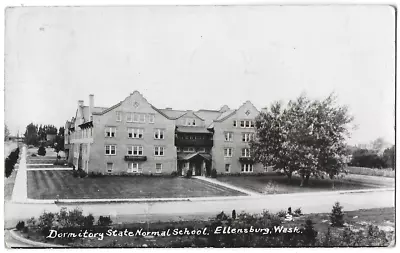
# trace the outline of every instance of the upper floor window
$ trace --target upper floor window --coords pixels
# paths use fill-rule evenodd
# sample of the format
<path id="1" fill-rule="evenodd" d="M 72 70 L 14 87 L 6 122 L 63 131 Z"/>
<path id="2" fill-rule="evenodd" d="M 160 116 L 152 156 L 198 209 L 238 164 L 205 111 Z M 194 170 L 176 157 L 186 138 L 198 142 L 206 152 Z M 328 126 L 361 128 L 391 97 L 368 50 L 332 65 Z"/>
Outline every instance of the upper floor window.
<path id="1" fill-rule="evenodd" d="M 242 141 L 244 142 L 248 142 L 253 139 L 253 133 L 242 133 Z"/>
<path id="2" fill-rule="evenodd" d="M 224 148 L 224 157 L 232 157 L 233 149 L 231 148 Z"/>
<path id="3" fill-rule="evenodd" d="M 154 155 L 157 156 L 164 156 L 165 147 L 164 149 L 164 147 L 156 146 L 154 149 Z"/>
<path id="4" fill-rule="evenodd" d="M 243 148 L 242 151 L 242 155 L 241 153 L 242 157 L 250 157 L 250 149 L 248 148 Z"/>
<path id="5" fill-rule="evenodd" d="M 128 155 L 138 156 L 142 156 L 143 154 L 143 147 L 141 146 L 130 146 L 132 147 L 128 147 Z"/>
<path id="6" fill-rule="evenodd" d="M 198 152 L 202 152 L 202 153 L 206 152 L 206 149 L 204 148 L 200 148 L 199 147 Z"/>
<path id="7" fill-rule="evenodd" d="M 185 147 L 184 149 L 183 147 L 183 152 L 195 152 L 195 148 L 193 147 Z"/>
<path id="8" fill-rule="evenodd" d="M 132 120 L 132 113 L 126 113 L 126 121 L 128 122 L 132 122 L 133 118 Z"/>
<path id="9" fill-rule="evenodd" d="M 154 135 L 154 139 L 164 139 L 164 130 L 162 129 L 155 129 Z"/>
<path id="10" fill-rule="evenodd" d="M 254 127 L 254 122 L 250 120 L 244 120 L 240 121 L 240 127 L 243 128 L 250 128 Z"/>
<path id="11" fill-rule="evenodd" d="M 122 116 L 120 111 L 116 111 L 116 121 L 121 121 L 122 120 Z"/>
<path id="12" fill-rule="evenodd" d="M 237 127 L 237 120 L 234 120 L 233 122 L 233 126 L 236 127 Z"/>
<path id="13" fill-rule="evenodd" d="M 116 155 L 116 145 L 105 145 L 105 154 L 108 155 Z"/>
<path id="14" fill-rule="evenodd" d="M 105 130 L 105 137 L 115 137 L 116 133 L 116 127 L 106 127 Z"/>
<path id="15" fill-rule="evenodd" d="M 154 114 L 150 114 L 149 113 L 148 118 L 149 123 L 154 123 L 155 119 L 155 115 Z"/>
<path id="16" fill-rule="evenodd" d="M 143 135 L 144 129 L 140 128 L 128 128 L 128 138 L 143 138 Z"/>
<path id="17" fill-rule="evenodd" d="M 225 141 L 232 141 L 233 139 L 233 132 L 226 132 L 224 133 L 225 139 Z"/>
<path id="18" fill-rule="evenodd" d="M 188 126 L 195 126 L 196 124 L 196 119 L 186 118 L 186 120 L 185 125 Z"/>
<path id="19" fill-rule="evenodd" d="M 145 117 L 146 115 L 142 113 L 133 113 L 133 122 L 137 122 L 144 123 L 145 121 Z"/>

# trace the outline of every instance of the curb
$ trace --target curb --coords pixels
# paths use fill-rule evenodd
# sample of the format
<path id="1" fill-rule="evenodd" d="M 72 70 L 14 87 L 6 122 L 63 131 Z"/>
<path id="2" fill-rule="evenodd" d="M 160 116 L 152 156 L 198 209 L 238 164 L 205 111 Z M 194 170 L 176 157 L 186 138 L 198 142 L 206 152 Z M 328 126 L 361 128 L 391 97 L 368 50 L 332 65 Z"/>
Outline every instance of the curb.
<path id="1" fill-rule="evenodd" d="M 15 232 L 15 230 L 9 230 L 11 237 L 16 240 L 32 246 L 34 247 L 47 248 L 69 248 L 69 246 L 60 245 L 44 243 L 40 242 L 33 241 L 29 239 L 25 238 L 22 237 Z"/>

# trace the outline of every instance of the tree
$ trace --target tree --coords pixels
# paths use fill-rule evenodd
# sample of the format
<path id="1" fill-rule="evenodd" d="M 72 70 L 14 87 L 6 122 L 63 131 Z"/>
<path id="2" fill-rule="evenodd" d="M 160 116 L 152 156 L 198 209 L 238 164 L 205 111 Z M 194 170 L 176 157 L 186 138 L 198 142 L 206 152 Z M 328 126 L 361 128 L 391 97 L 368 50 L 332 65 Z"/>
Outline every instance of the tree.
<path id="1" fill-rule="evenodd" d="M 46 154 L 46 150 L 44 146 L 42 145 L 41 145 L 38 150 L 38 155 L 43 156 L 47 155 Z"/>
<path id="2" fill-rule="evenodd" d="M 331 179 L 343 171 L 346 164 L 347 152 L 347 147 L 345 140 L 350 134 L 346 126 L 354 119 L 348 113 L 348 107 L 337 105 L 336 97 L 332 94 L 322 101 L 312 101 L 304 95 L 299 96 L 295 101 L 289 101 L 285 109 L 280 103 L 276 102 L 271 105 L 270 109 L 266 109 L 255 119 L 256 137 L 250 143 L 254 160 L 261 163 L 266 166 L 274 165 L 274 170 L 282 170 L 290 182 L 293 172 L 298 172 L 302 179 L 301 186 L 306 185 L 311 176 L 320 177 L 327 173 Z"/>
<path id="3" fill-rule="evenodd" d="M 24 135 L 25 139 L 25 143 L 28 145 L 32 145 L 37 146 L 39 142 L 37 127 L 32 123 L 30 123 L 26 128 L 25 134 Z"/>
<path id="4" fill-rule="evenodd" d="M 5 123 L 4 129 L 5 133 L 4 131 L 4 140 L 7 140 L 10 135 L 10 132 L 7 125 Z"/>
<path id="5" fill-rule="evenodd" d="M 391 146 L 393 147 L 387 148 L 385 149 L 383 153 L 383 159 L 386 168 L 390 168 L 395 169 L 395 145 Z"/>

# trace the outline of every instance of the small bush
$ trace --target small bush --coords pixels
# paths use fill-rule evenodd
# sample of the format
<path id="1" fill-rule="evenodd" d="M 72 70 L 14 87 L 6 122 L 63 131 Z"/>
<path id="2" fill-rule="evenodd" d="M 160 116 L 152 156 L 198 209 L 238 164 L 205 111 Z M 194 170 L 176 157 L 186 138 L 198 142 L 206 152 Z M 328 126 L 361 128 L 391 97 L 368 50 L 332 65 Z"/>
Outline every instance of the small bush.
<path id="1" fill-rule="evenodd" d="M 102 177 L 106 176 L 102 173 L 100 172 L 93 172 L 92 170 L 88 176 L 92 178 Z"/>
<path id="2" fill-rule="evenodd" d="M 49 231 L 53 226 L 54 221 L 55 223 L 55 213 L 49 212 L 44 212 L 39 218 L 38 226 L 43 235 L 47 236 L 49 232 Z"/>
<path id="3" fill-rule="evenodd" d="M 216 169 L 212 169 L 211 172 L 211 176 L 212 178 L 216 178 L 217 176 L 217 170 Z"/>
<path id="4" fill-rule="evenodd" d="M 301 208 L 297 208 L 294 212 L 295 214 L 299 216 L 302 215 L 302 211 Z"/>
<path id="5" fill-rule="evenodd" d="M 232 214 L 231 216 L 234 221 L 236 218 L 236 211 L 234 210 L 233 209 Z"/>
<path id="6" fill-rule="evenodd" d="M 87 174 L 84 170 L 80 169 L 79 171 L 78 169 L 79 177 L 82 178 L 83 178 L 87 176 Z"/>
<path id="7" fill-rule="evenodd" d="M 177 171 L 173 171 L 171 174 L 172 177 L 177 177 L 178 176 L 178 172 Z"/>
<path id="8" fill-rule="evenodd" d="M 16 229 L 20 231 L 21 230 L 25 227 L 25 222 L 23 221 L 19 221 L 16 226 Z"/>
<path id="9" fill-rule="evenodd" d="M 192 169 L 188 169 L 188 171 L 186 173 L 186 178 L 191 178 L 192 177 L 192 173 L 193 173 Z"/>
<path id="10" fill-rule="evenodd" d="M 38 155 L 43 156 L 47 155 L 46 154 L 46 150 L 44 146 L 40 146 L 38 150 Z"/>
<path id="11" fill-rule="evenodd" d="M 78 171 L 74 169 L 73 170 L 73 177 L 77 178 L 79 175 Z"/>
<path id="12" fill-rule="evenodd" d="M 26 225 L 22 230 L 23 233 L 27 234 L 29 231 L 29 229 Z"/>
<path id="13" fill-rule="evenodd" d="M 342 210 L 343 207 L 342 206 L 341 207 L 339 202 L 336 202 L 332 209 L 330 216 L 331 224 L 332 226 L 337 227 L 343 227 L 344 221 L 343 216 L 344 218 L 344 214 Z"/>
<path id="14" fill-rule="evenodd" d="M 281 217 L 286 217 L 286 213 L 287 215 L 286 211 L 282 210 L 276 213 L 277 216 L 283 218 Z"/>
<path id="15" fill-rule="evenodd" d="M 100 216 L 97 223 L 99 226 L 103 226 L 106 227 L 111 225 L 112 224 L 112 220 L 111 220 L 110 216 Z"/>
<path id="16" fill-rule="evenodd" d="M 84 228 L 92 228 L 94 224 L 94 222 L 95 220 L 93 215 L 91 214 L 88 215 L 84 217 L 84 221 L 83 224 Z"/>
<path id="17" fill-rule="evenodd" d="M 30 155 L 33 157 L 37 157 L 37 155 L 33 153 L 33 154 Z"/>
<path id="18" fill-rule="evenodd" d="M 303 233 L 305 237 L 305 243 L 308 244 L 314 245 L 316 241 L 317 235 L 318 233 L 314 228 L 312 220 L 308 219 L 307 219 L 305 223 L 304 230 L 303 228 Z"/>
<path id="19" fill-rule="evenodd" d="M 32 217 L 28 220 L 27 221 L 27 226 L 30 227 L 35 227 L 37 223 L 37 220 L 33 217 Z"/>

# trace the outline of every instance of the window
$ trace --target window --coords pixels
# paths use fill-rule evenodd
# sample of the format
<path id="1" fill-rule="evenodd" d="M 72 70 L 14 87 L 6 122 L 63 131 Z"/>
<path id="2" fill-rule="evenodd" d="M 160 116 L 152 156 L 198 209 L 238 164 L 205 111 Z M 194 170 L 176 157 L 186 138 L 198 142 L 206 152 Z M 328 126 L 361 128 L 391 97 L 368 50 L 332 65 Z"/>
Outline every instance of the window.
<path id="1" fill-rule="evenodd" d="M 248 148 L 243 148 L 242 151 L 242 155 L 241 153 L 242 157 L 250 157 L 250 149 Z"/>
<path id="2" fill-rule="evenodd" d="M 113 169 L 113 163 L 107 163 L 107 164 L 106 168 L 108 173 L 111 173 Z"/>
<path id="3" fill-rule="evenodd" d="M 106 145 L 105 148 L 105 154 L 108 155 L 116 155 L 116 145 Z"/>
<path id="4" fill-rule="evenodd" d="M 242 141 L 245 142 L 250 142 L 248 141 L 252 140 L 253 136 L 253 134 L 251 133 L 242 133 Z"/>
<path id="5" fill-rule="evenodd" d="M 246 173 L 251 172 L 253 172 L 253 164 L 242 164 L 241 171 Z"/>
<path id="6" fill-rule="evenodd" d="M 164 130 L 162 129 L 155 129 L 154 135 L 154 139 L 164 139 Z"/>
<path id="7" fill-rule="evenodd" d="M 224 151 L 224 157 L 232 157 L 232 148 L 225 148 Z"/>
<path id="8" fill-rule="evenodd" d="M 126 113 L 126 121 L 128 122 L 132 122 L 133 121 L 132 117 L 132 113 Z"/>
<path id="9" fill-rule="evenodd" d="M 231 164 L 225 164 L 225 171 L 226 173 L 230 173 Z"/>
<path id="10" fill-rule="evenodd" d="M 143 147 L 141 146 L 130 146 L 132 147 L 128 147 L 128 155 L 138 156 L 142 156 L 143 154 Z"/>
<path id="11" fill-rule="evenodd" d="M 243 128 L 253 128 L 254 126 L 254 122 L 250 120 L 244 120 L 240 121 L 240 127 Z"/>
<path id="12" fill-rule="evenodd" d="M 225 141 L 232 141 L 233 139 L 233 133 L 231 132 L 226 132 L 224 133 L 225 137 Z"/>
<path id="13" fill-rule="evenodd" d="M 164 156 L 164 154 L 165 148 L 163 147 L 156 146 L 154 150 L 154 155 L 157 156 Z"/>
<path id="14" fill-rule="evenodd" d="M 186 117 L 186 121 L 185 125 L 188 126 L 195 126 L 196 124 L 196 120 L 195 119 L 187 118 Z"/>
<path id="15" fill-rule="evenodd" d="M 155 119 L 155 115 L 154 114 L 150 114 L 148 115 L 149 121 L 149 123 L 154 123 Z"/>
<path id="16" fill-rule="evenodd" d="M 120 111 L 116 111 L 116 121 L 121 121 L 122 117 L 121 116 L 121 112 Z"/>
<path id="17" fill-rule="evenodd" d="M 205 148 L 200 148 L 199 147 L 198 152 L 202 152 L 202 153 L 206 152 Z"/>
<path id="18" fill-rule="evenodd" d="M 134 172 L 138 172 L 139 170 L 139 163 L 135 162 L 128 162 L 128 172 L 132 173 Z"/>
<path id="19" fill-rule="evenodd" d="M 233 122 L 233 126 L 236 127 L 237 127 L 237 120 L 234 120 Z"/>
<path id="20" fill-rule="evenodd" d="M 144 129 L 140 128 L 128 128 L 128 138 L 139 138 L 139 139 L 143 138 L 143 135 Z"/>
<path id="21" fill-rule="evenodd" d="M 106 127 L 105 130 L 105 137 L 115 137 L 116 132 L 116 128 L 114 127 Z"/>
<path id="22" fill-rule="evenodd" d="M 160 163 L 156 163 L 155 168 L 156 169 L 156 173 L 161 173 L 162 171 L 162 164 Z"/>
<path id="23" fill-rule="evenodd" d="M 195 148 L 193 147 L 185 147 L 184 149 L 183 147 L 183 152 L 195 152 Z"/>
<path id="24" fill-rule="evenodd" d="M 133 122 L 137 122 L 144 123 L 145 121 L 145 117 L 146 115 L 142 113 L 133 113 Z"/>

